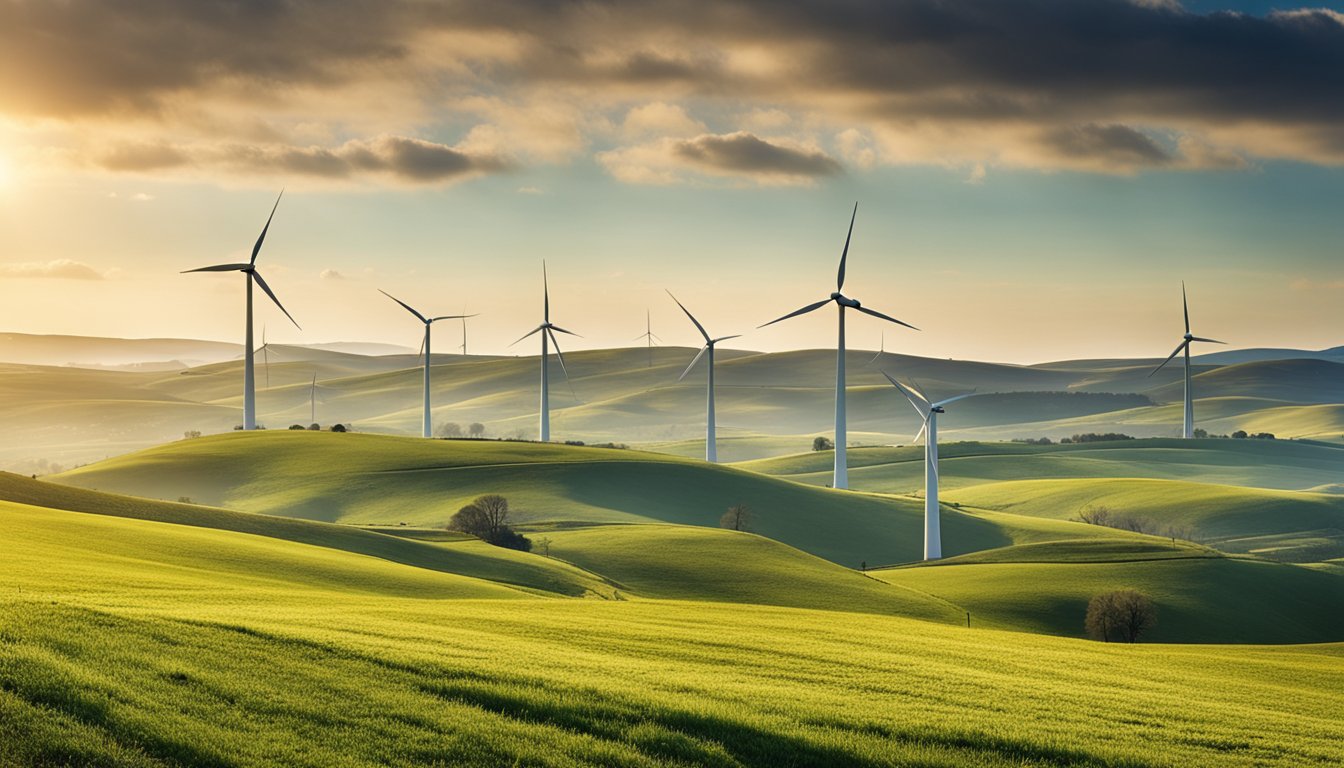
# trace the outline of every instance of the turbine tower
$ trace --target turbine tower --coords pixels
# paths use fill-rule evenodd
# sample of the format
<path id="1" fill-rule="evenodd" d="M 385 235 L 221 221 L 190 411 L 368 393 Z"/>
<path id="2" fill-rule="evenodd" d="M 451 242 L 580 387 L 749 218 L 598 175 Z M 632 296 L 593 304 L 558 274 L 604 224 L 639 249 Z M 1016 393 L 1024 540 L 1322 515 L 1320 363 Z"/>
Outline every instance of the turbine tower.
<path id="1" fill-rule="evenodd" d="M 834 301 L 838 309 L 838 332 L 835 409 L 835 461 L 832 487 L 837 488 L 847 488 L 846 420 L 845 344 L 845 309 L 849 308 L 915 330 L 919 330 L 909 324 L 861 305 L 859 301 L 845 296 L 841 292 L 845 279 L 847 254 L 857 209 L 857 202 L 851 217 L 851 221 L 839 264 L 836 290 L 827 298 L 801 308 L 759 327 L 763 327 L 816 310 Z"/>
<path id="2" fill-rule="evenodd" d="M 243 419 L 243 430 L 256 430 L 255 380 L 254 371 L 253 293 L 253 284 L 258 285 L 294 325 L 301 330 L 298 324 L 283 306 L 257 270 L 256 261 L 283 192 L 282 190 L 264 227 L 253 248 L 249 262 L 217 265 L 188 270 L 183 272 L 243 272 L 247 278 L 246 301 L 246 318 L 244 372 Z"/>
<path id="3" fill-rule="evenodd" d="M 1190 346 L 1192 342 L 1200 342 L 1220 344 L 1227 342 L 1193 336 L 1191 332 L 1185 286 L 1182 280 L 1182 291 L 1185 332 L 1182 340 L 1171 354 L 1149 374 L 1149 378 L 1160 370 L 1179 353 L 1184 352 L 1184 406 L 1183 429 L 1182 437 L 1186 439 L 1192 438 L 1194 421 L 1191 382 L 1190 359 Z"/>
<path id="4" fill-rule="evenodd" d="M 649 312 L 646 308 L 646 333 L 639 336 L 635 337 L 634 341 L 646 339 L 648 343 L 648 367 L 652 367 L 653 356 L 652 355 L 652 347 L 655 342 L 661 342 L 661 339 L 651 332 L 651 317 Z"/>
<path id="5" fill-rule="evenodd" d="M 705 344 L 678 379 L 681 382 L 701 358 L 707 355 L 708 376 L 707 383 L 707 410 L 705 459 L 709 462 L 717 462 L 715 407 L 714 348 L 718 342 L 740 337 L 740 335 L 711 338 L 699 321 L 669 291 L 669 294 L 695 326 L 705 340 Z"/>
<path id="6" fill-rule="evenodd" d="M 467 349 L 467 322 L 466 322 L 468 315 L 465 314 L 465 306 L 464 309 L 464 313 L 461 317 L 462 325 L 462 343 L 460 347 L 462 354 L 465 358 L 468 354 Z"/>
<path id="7" fill-rule="evenodd" d="M 883 376 L 907 399 L 919 414 L 923 423 L 915 441 L 923 434 L 925 443 L 925 515 L 924 560 L 941 559 L 941 535 L 940 531 L 937 415 L 945 412 L 943 407 L 955 401 L 974 396 L 974 392 L 931 403 L 914 385 L 903 386 L 884 371 Z"/>
<path id="8" fill-rule="evenodd" d="M 310 424 L 317 423 L 315 412 L 316 405 L 319 399 L 317 380 L 317 373 L 313 372 L 312 381 L 310 388 Z"/>
<path id="9" fill-rule="evenodd" d="M 540 404 L 539 425 L 541 442 L 550 442 L 548 357 L 549 353 L 548 341 L 555 344 L 555 350 L 567 382 L 569 378 L 558 341 L 554 334 L 558 332 L 578 337 L 579 335 L 551 323 L 549 319 L 549 300 L 548 281 L 545 263 L 543 260 L 543 291 L 544 295 L 543 314 L 543 322 L 538 326 L 511 344 L 512 346 L 535 334 L 541 332 L 540 384 Z"/>
<path id="10" fill-rule="evenodd" d="M 263 355 L 264 367 L 265 389 L 270 389 L 269 376 L 269 352 L 267 340 L 267 332 L 266 325 L 263 323 L 263 329 L 262 344 L 259 350 Z"/>
<path id="11" fill-rule="evenodd" d="M 431 393 L 431 326 L 435 321 L 450 319 L 461 319 L 465 316 L 441 316 L 429 318 L 419 312 L 407 304 L 380 289 L 380 292 L 400 305 L 422 322 L 424 326 L 424 333 L 422 341 L 422 349 L 424 353 L 423 392 L 423 414 L 422 437 L 428 438 L 432 436 Z"/>

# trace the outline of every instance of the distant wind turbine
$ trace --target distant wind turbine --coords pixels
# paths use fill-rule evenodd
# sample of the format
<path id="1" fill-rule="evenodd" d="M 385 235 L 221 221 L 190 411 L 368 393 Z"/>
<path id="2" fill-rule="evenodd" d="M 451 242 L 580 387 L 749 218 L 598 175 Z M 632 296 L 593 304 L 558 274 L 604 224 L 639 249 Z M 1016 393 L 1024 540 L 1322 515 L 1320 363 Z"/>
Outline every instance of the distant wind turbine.
<path id="1" fill-rule="evenodd" d="M 264 227 L 254 246 L 249 263 L 222 264 L 184 271 L 185 272 L 243 272 L 247 277 L 246 306 L 246 319 L 244 373 L 244 407 L 243 430 L 256 430 L 256 414 L 254 368 L 253 299 L 253 284 L 257 284 L 296 327 L 302 329 L 279 301 L 257 270 L 255 264 L 276 209 L 283 194 L 282 190 Z"/>
<path id="2" fill-rule="evenodd" d="M 461 315 L 462 327 L 462 343 L 460 347 L 462 354 L 464 357 L 468 355 L 467 348 L 467 317 L 465 306 L 462 317 Z"/>
<path id="3" fill-rule="evenodd" d="M 319 398 L 317 380 L 317 373 L 313 372 L 312 382 L 310 386 L 310 424 L 316 424 L 315 407 Z"/>
<path id="4" fill-rule="evenodd" d="M 635 341 L 646 339 L 648 343 L 648 367 L 652 366 L 653 357 L 652 354 L 652 347 L 655 342 L 661 342 L 661 339 L 651 332 L 651 317 L 650 313 L 646 308 L 646 333 L 639 336 L 635 337 Z"/>
<path id="5" fill-rule="evenodd" d="M 682 381 L 701 358 L 707 355 L 708 376 L 707 381 L 707 408 L 705 457 L 707 462 L 717 462 L 715 408 L 715 386 L 714 353 L 715 345 L 719 342 L 740 337 L 740 335 L 733 335 L 715 338 L 711 338 L 699 321 L 669 291 L 669 294 L 691 321 L 704 338 L 705 344 L 678 379 Z"/>
<path id="6" fill-rule="evenodd" d="M 856 203 L 840 261 L 837 276 L 837 288 L 828 298 L 806 306 L 758 327 L 763 327 L 816 310 L 834 301 L 838 308 L 838 332 L 835 413 L 835 449 L 833 483 L 833 488 L 847 488 L 846 417 L 845 348 L 845 308 L 852 308 L 861 312 L 915 330 L 919 330 L 911 325 L 861 305 L 859 301 L 845 296 L 841 292 L 845 279 L 847 254 L 857 209 Z"/>
<path id="7" fill-rule="evenodd" d="M 864 365 L 870 366 L 880 358 L 885 352 L 885 332 L 883 330 L 880 338 L 880 346 L 879 351 Z"/>
<path id="8" fill-rule="evenodd" d="M 1160 370 L 1178 354 L 1184 351 L 1184 412 L 1182 437 L 1188 439 L 1193 437 L 1193 427 L 1194 421 L 1192 397 L 1190 362 L 1190 346 L 1192 342 L 1200 342 L 1220 344 L 1227 343 L 1221 341 L 1193 336 L 1190 330 L 1190 324 L 1186 294 L 1184 282 L 1182 280 L 1182 291 L 1185 332 L 1182 340 L 1171 354 L 1149 374 L 1149 378 Z"/>
<path id="9" fill-rule="evenodd" d="M 545 263 L 543 260 L 543 289 L 544 293 L 543 322 L 538 326 L 511 344 L 513 346 L 534 334 L 541 333 L 540 381 L 541 385 L 540 398 L 540 442 L 549 442 L 550 438 L 548 361 L 549 355 L 548 341 L 555 344 L 555 350 L 567 382 L 569 378 L 559 344 L 554 334 L 558 332 L 579 337 L 579 335 L 551 323 L 549 319 L 549 301 L 548 280 Z"/>
<path id="10" fill-rule="evenodd" d="M 941 559 L 941 544 L 939 498 L 937 415 L 945 412 L 944 406 L 961 399 L 973 396 L 973 392 L 931 403 L 928 398 L 913 385 L 903 386 L 884 371 L 883 376 L 907 399 L 919 414 L 923 423 L 913 442 L 917 442 L 923 434 L 925 445 L 925 524 L 924 560 Z"/>
<path id="11" fill-rule="evenodd" d="M 263 324 L 263 342 L 259 350 L 263 353 L 264 366 L 265 388 L 270 389 L 269 378 L 269 355 L 268 344 L 266 340 L 267 333 L 265 324 Z"/>
<path id="12" fill-rule="evenodd" d="M 422 340 L 422 348 L 424 355 L 423 386 L 423 414 L 422 437 L 428 438 L 432 436 L 431 394 L 431 326 L 435 321 L 450 319 L 462 319 L 464 315 L 450 316 L 441 316 L 429 318 L 419 312 L 407 304 L 380 289 L 380 292 L 400 305 L 423 323 L 424 327 L 424 334 Z"/>

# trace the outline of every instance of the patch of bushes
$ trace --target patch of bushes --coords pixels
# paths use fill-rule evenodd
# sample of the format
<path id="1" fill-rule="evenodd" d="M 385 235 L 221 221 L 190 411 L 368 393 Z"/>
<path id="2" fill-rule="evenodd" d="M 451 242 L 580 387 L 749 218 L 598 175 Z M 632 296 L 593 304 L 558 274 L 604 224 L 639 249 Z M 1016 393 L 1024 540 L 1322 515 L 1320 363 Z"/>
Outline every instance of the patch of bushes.
<path id="1" fill-rule="evenodd" d="M 525 536 L 512 529 L 510 517 L 510 511 L 506 497 L 496 494 L 489 494 L 478 497 L 453 515 L 447 527 L 451 530 L 469 534 L 497 546 L 528 552 L 532 550 L 532 542 Z"/>

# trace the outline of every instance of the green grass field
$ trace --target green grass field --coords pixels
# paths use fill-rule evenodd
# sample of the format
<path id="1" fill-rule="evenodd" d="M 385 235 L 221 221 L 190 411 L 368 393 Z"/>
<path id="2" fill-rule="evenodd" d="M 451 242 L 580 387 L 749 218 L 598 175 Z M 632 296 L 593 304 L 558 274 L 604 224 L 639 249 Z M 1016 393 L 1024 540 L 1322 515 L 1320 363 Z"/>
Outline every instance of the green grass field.
<path id="1" fill-rule="evenodd" d="M 901 617 L 682 599 L 590 600 L 555 597 L 328 547 L 241 532 L 3 502 L 0 518 L 12 547 L 0 567 L 0 763 L 11 765 L 566 765 L 1293 766 L 1344 761 L 1344 726 L 1337 717 L 1344 695 L 1344 644 L 1288 647 L 1113 645 L 989 629 L 964 627 Z M 627 581 L 672 597 L 696 594 L 671 562 L 641 568 L 622 536 L 649 526 L 551 532 L 575 559 L 610 560 Z M 713 557 L 733 557 L 742 541 L 771 561 L 778 546 L 746 535 L 696 530 L 688 539 L 654 537 L 652 548 L 707 549 Z M 803 588 L 827 588 L 845 572 L 818 560 L 790 564 L 816 572 Z M 883 572 L 892 575 L 1020 566 L 970 563 Z M 1232 560 L 1196 558 L 1161 561 L 1176 565 Z M 768 579 L 772 571 L 757 564 L 750 575 Z M 720 563 L 726 581 L 732 581 L 732 559 Z"/>

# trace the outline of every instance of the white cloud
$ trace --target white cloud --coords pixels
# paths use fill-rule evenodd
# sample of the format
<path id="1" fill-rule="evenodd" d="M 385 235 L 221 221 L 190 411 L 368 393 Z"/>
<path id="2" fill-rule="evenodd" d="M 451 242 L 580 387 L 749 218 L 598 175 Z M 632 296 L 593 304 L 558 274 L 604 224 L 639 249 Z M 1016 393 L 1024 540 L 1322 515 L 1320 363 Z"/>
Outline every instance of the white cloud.
<path id="1" fill-rule="evenodd" d="M 0 264 L 0 275 L 17 278 L 46 278 L 92 280 L 102 280 L 105 276 L 85 263 L 67 259 L 58 259 L 45 262 L 26 262 L 6 264 Z"/>

